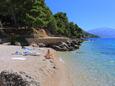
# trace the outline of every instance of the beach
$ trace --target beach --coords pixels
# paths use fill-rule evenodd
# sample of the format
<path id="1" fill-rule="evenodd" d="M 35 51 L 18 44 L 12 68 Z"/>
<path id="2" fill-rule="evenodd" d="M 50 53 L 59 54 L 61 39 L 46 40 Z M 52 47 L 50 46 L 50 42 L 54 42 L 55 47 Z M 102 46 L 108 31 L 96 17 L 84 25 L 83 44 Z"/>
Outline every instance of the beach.
<path id="1" fill-rule="evenodd" d="M 12 73 L 16 73 L 24 77 L 26 74 L 25 80 L 27 77 L 31 78 L 31 82 L 33 81 L 39 84 L 29 85 L 30 86 L 73 86 L 72 84 L 72 80 L 69 72 L 66 66 L 65 65 L 63 60 L 57 55 L 55 50 L 51 49 L 50 50 L 53 55 L 53 58 L 51 59 L 47 59 L 44 57 L 47 52 L 47 50 L 50 48 L 42 48 L 36 47 L 35 46 L 34 51 L 39 52 L 39 54 L 35 56 L 33 55 L 21 55 L 17 54 L 17 50 L 18 51 L 22 52 L 22 48 L 20 46 L 0 45 L 0 72 L 5 71 L 11 72 Z M 27 47 L 30 49 L 32 49 L 32 47 Z"/>

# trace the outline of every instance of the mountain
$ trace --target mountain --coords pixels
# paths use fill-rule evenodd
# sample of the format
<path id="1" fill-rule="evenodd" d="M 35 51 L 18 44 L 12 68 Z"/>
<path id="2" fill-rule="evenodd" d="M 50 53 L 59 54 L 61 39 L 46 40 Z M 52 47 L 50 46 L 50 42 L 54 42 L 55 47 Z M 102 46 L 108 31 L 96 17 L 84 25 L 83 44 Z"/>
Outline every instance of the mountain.
<path id="1" fill-rule="evenodd" d="M 102 38 L 115 38 L 115 29 L 109 28 L 96 28 L 98 29 L 94 29 L 87 32 L 97 35 Z"/>

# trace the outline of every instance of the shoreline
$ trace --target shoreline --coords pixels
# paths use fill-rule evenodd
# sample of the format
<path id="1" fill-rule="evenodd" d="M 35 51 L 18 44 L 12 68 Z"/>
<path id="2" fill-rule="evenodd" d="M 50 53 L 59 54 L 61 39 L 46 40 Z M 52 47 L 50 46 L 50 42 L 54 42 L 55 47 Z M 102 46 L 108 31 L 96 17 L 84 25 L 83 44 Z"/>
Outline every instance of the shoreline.
<path id="1" fill-rule="evenodd" d="M 73 86 L 72 84 L 72 80 L 70 76 L 69 71 L 66 66 L 61 60 L 60 62 L 60 58 L 58 56 L 56 51 L 50 48 L 35 48 L 39 50 L 38 51 L 36 50 L 37 52 L 41 53 L 40 56 L 29 56 L 15 55 L 11 54 L 18 50 L 19 51 L 21 51 L 21 47 L 19 46 L 14 46 L 0 45 L 0 56 L 1 54 L 0 61 L 1 61 L 0 66 L 0 72 L 4 71 L 5 70 L 14 72 L 18 73 L 23 72 L 27 74 L 28 76 L 32 77 L 35 81 L 39 82 L 39 85 L 34 85 L 37 86 Z M 50 49 L 52 54 L 53 54 L 53 60 L 51 59 L 45 59 L 44 55 L 45 55 L 48 49 Z M 19 58 L 24 58 L 22 59 Z M 12 59 L 13 58 L 15 59 Z"/>
<path id="2" fill-rule="evenodd" d="M 54 64 L 55 62 L 56 66 L 57 67 L 55 72 L 53 73 L 55 74 L 50 75 L 53 77 L 48 77 L 50 78 L 46 81 L 48 81 L 45 86 L 73 86 L 73 81 L 71 77 L 70 72 L 66 66 L 64 62 L 61 57 L 58 57 L 58 58 L 54 58 L 55 60 Z M 57 55 L 56 51 L 54 50 L 51 51 L 54 52 L 55 56 L 56 57 L 57 57 Z M 47 83 L 48 83 L 48 84 L 47 85 Z"/>

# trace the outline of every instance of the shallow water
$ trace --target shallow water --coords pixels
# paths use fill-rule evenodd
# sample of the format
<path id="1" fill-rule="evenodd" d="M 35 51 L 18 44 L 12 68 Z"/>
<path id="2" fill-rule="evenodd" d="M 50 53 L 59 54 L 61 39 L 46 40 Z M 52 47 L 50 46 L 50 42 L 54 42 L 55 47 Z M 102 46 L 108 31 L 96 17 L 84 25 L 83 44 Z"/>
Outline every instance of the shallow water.
<path id="1" fill-rule="evenodd" d="M 73 75 L 74 73 L 74 86 L 115 86 L 115 39 L 89 39 L 89 40 L 84 42 L 80 48 L 80 49 L 75 51 L 69 52 L 59 53 L 64 60 L 65 60 L 67 64 L 69 69 L 71 69 L 72 73 Z"/>

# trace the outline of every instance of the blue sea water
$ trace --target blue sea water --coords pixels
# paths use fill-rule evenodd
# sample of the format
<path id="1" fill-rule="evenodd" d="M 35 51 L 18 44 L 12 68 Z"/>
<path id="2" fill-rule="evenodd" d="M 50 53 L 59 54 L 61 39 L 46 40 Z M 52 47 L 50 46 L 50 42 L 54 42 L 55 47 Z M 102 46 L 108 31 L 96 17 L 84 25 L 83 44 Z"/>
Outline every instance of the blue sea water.
<path id="1" fill-rule="evenodd" d="M 68 63 L 69 63 L 68 68 L 71 69 L 71 70 L 74 75 L 75 80 L 74 81 L 74 86 L 115 86 L 115 39 L 108 39 L 110 38 L 104 39 L 106 38 L 102 39 L 97 38 L 93 39 L 89 39 L 83 43 L 82 44 L 79 50 L 74 51 L 70 52 L 68 52 L 60 53 L 64 60 Z"/>

